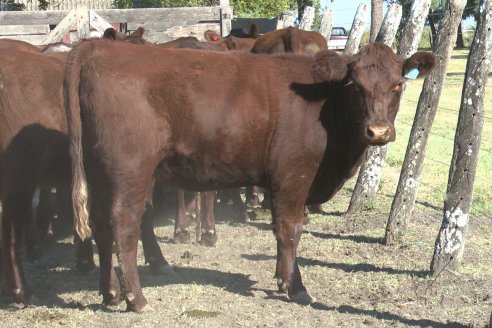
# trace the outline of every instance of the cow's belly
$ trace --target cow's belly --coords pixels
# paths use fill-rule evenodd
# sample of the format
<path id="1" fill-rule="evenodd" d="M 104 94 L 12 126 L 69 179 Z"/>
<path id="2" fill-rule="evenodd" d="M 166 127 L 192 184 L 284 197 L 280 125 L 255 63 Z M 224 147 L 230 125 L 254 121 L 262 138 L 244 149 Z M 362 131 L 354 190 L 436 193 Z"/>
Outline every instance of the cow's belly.
<path id="1" fill-rule="evenodd" d="M 235 157 L 235 160 L 225 160 L 218 155 L 206 152 L 195 156 L 188 156 L 176 155 L 165 158 L 159 164 L 155 173 L 156 180 L 160 184 L 170 185 L 180 187 L 189 190 L 196 190 L 198 191 L 237 187 L 248 185 L 263 185 L 265 174 L 260 162 L 253 162 L 247 158 Z"/>

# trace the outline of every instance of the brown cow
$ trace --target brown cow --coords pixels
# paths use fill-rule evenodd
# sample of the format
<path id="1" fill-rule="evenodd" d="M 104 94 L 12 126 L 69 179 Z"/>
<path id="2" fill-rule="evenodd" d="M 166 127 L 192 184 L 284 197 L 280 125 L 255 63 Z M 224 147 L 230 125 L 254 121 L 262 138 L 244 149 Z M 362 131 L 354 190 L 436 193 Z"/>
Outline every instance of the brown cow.
<path id="1" fill-rule="evenodd" d="M 281 29 L 261 35 L 256 41 L 251 50 L 254 53 L 266 53 L 270 54 L 279 53 L 285 53 L 290 52 L 299 54 L 301 53 L 310 54 L 314 54 L 321 50 L 327 50 L 327 41 L 320 33 L 313 31 L 305 31 L 295 27 L 289 27 L 287 28 Z"/>
<path id="2" fill-rule="evenodd" d="M 88 185 L 91 192 L 91 221 L 94 225 L 94 234 L 99 236 L 98 251 L 102 258 L 100 290 L 106 303 L 125 298 L 128 310 L 139 312 L 149 309 L 141 290 L 136 263 L 140 218 L 154 178 L 160 183 L 192 190 L 204 190 L 251 185 L 257 185 L 272 190 L 273 231 L 277 240 L 277 262 L 275 274 L 279 289 L 286 292 L 292 300 L 305 305 L 313 301 L 302 282 L 296 258 L 296 253 L 302 230 L 304 205 L 324 202 L 332 197 L 356 170 L 368 145 L 382 145 L 395 139 L 394 119 L 399 107 L 404 75 L 409 69 L 418 68 L 422 77 L 435 63 L 434 54 L 418 52 L 406 61 L 394 55 L 390 47 L 382 44 L 370 44 L 353 56 L 342 57 L 330 50 L 318 52 L 315 57 L 290 55 L 265 56 L 242 53 L 212 53 L 203 51 L 197 57 L 197 50 L 144 47 L 97 41 L 82 43 L 69 56 L 65 80 L 65 93 L 70 131 L 73 172 L 73 197 L 77 231 L 83 239 L 90 235 L 87 211 Z M 121 287 L 111 275 L 111 245 L 114 238 L 121 269 Z"/>
<path id="3" fill-rule="evenodd" d="M 204 34 L 205 39 L 211 44 L 221 45 L 226 47 L 229 51 L 250 51 L 255 43 L 260 34 L 259 30 L 255 23 L 250 26 L 249 34 L 242 29 L 233 29 L 228 36 L 222 37 L 216 32 L 211 30 L 207 30 Z"/>
<path id="4" fill-rule="evenodd" d="M 35 53 L 39 53 L 41 50 L 40 48 L 27 42 L 19 40 L 9 39 L 0 39 L 0 49 L 15 49 L 23 51 Z"/>
<path id="5" fill-rule="evenodd" d="M 0 49 L 0 85 L 0 189 L 0 193 L 3 209 L 1 229 L 2 235 L 3 275 L 2 283 L 5 292 L 12 295 L 17 302 L 28 302 L 32 294 L 26 282 L 20 260 L 19 247 L 25 228 L 31 220 L 31 204 L 36 187 L 42 187 L 48 190 L 55 186 L 59 190 L 70 190 L 71 175 L 66 115 L 64 110 L 62 94 L 64 70 L 67 53 L 54 53 L 48 54 L 20 51 L 16 49 Z M 149 207 L 142 222 L 142 239 L 146 260 L 155 272 L 169 272 L 169 266 L 163 257 L 152 230 L 152 211 Z M 84 271 L 91 269 L 94 265 L 92 257 L 92 242 L 88 239 L 76 250 L 77 267 Z M 27 89 L 30 97 L 25 96 Z"/>

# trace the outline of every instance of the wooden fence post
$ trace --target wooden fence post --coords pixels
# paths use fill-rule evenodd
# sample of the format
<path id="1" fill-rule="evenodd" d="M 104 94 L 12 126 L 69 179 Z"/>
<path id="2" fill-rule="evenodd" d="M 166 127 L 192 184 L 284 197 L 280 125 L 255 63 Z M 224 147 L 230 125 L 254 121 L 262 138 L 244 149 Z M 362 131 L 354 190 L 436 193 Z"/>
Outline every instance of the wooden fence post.
<path id="1" fill-rule="evenodd" d="M 431 0 L 414 0 L 411 8 L 410 15 L 407 22 L 402 34 L 398 45 L 398 49 L 397 53 L 404 58 L 408 58 L 417 51 L 429 10 L 431 4 Z"/>
<path id="2" fill-rule="evenodd" d="M 417 51 L 418 46 L 431 4 L 431 0 L 421 1 L 415 0 L 411 9 L 411 15 L 408 20 L 400 41 L 398 47 L 398 53 L 404 58 L 408 58 Z M 386 228 L 385 237 L 382 243 L 388 245 L 394 243 L 395 235 L 400 236 L 404 233 L 397 231 L 401 224 L 396 218 L 393 211 L 389 216 Z M 402 97 L 403 99 L 403 92 Z"/>
<path id="3" fill-rule="evenodd" d="M 89 10 L 87 6 L 79 6 L 76 8 L 77 26 L 77 33 L 79 40 L 82 39 L 89 38 L 90 36 L 90 17 Z"/>
<path id="4" fill-rule="evenodd" d="M 345 54 L 350 55 L 357 53 L 363 33 L 364 33 L 365 24 L 369 14 L 369 7 L 365 4 L 361 3 L 358 7 L 354 19 L 347 41 L 344 51 Z"/>
<path id="5" fill-rule="evenodd" d="M 489 73 L 491 67 L 492 49 L 492 0 L 480 0 L 480 19 L 477 23 L 477 29 L 469 53 L 458 121 L 454 142 L 454 149 L 450 168 L 446 195 L 443 212 L 443 221 L 435 245 L 434 255 L 431 264 L 431 270 L 435 276 L 445 269 L 456 270 L 460 265 L 465 245 L 465 241 L 473 195 L 473 188 L 478 160 L 485 110 L 483 101 Z"/>
<path id="6" fill-rule="evenodd" d="M 327 43 L 329 43 L 333 22 L 333 11 L 329 9 L 325 9 L 323 15 L 320 26 L 319 33 L 323 35 L 327 41 Z"/>
<path id="7" fill-rule="evenodd" d="M 45 45 L 51 43 L 58 42 L 62 39 L 65 34 L 69 32 L 72 26 L 77 23 L 76 10 L 72 9 L 60 22 L 46 37 L 41 43 L 41 44 Z"/>
<path id="8" fill-rule="evenodd" d="M 102 33 L 104 33 L 105 29 L 112 28 L 112 25 L 110 24 L 93 10 L 90 10 L 90 26 L 94 28 L 98 31 Z"/>
<path id="9" fill-rule="evenodd" d="M 282 29 L 294 25 L 295 19 L 294 13 L 291 11 L 283 11 L 280 15 L 278 20 L 276 29 Z"/>
<path id="10" fill-rule="evenodd" d="M 450 53 L 456 41 L 457 31 L 466 2 L 466 0 L 449 0 L 437 37 L 434 52 L 437 57 L 436 67 L 425 79 L 418 103 L 414 120 L 395 196 L 393 200 L 389 218 L 391 229 L 386 231 L 385 244 L 392 244 L 398 241 L 406 230 L 415 201 L 429 134 L 436 112 L 445 76 Z"/>
<path id="11" fill-rule="evenodd" d="M 230 6 L 229 0 L 220 0 L 221 13 L 220 15 L 221 35 L 225 36 L 229 35 L 232 27 L 232 20 L 233 16 L 232 9 Z"/>
<path id="12" fill-rule="evenodd" d="M 359 212 L 373 202 L 378 189 L 385 157 L 387 152 L 387 145 L 383 146 L 372 146 L 367 149 L 364 156 L 364 161 L 359 171 L 358 177 L 347 212 L 349 214 Z M 402 15 L 402 9 L 401 5 L 395 4 L 391 4 L 386 14 L 378 34 L 376 38 L 376 42 L 383 43 L 391 47 L 395 37 Z"/>
<path id="13" fill-rule="evenodd" d="M 309 31 L 311 31 L 312 25 L 314 21 L 315 12 L 315 8 L 310 6 L 306 6 L 304 10 L 302 18 L 299 25 L 299 29 Z"/>

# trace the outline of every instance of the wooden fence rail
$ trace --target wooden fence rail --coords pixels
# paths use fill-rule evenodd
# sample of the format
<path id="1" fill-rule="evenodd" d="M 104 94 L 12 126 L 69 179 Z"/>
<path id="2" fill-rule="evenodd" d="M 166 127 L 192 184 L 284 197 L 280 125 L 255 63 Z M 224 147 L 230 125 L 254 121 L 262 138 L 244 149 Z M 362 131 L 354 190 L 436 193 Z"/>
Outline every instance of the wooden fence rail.
<path id="1" fill-rule="evenodd" d="M 67 32 L 74 26 L 91 26 L 97 30 L 102 19 L 108 23 L 128 23 L 134 26 L 144 26 L 147 31 L 144 37 L 151 42 L 164 42 L 182 36 L 196 35 L 200 38 L 205 30 L 210 29 L 220 31 L 224 36 L 230 32 L 232 13 L 228 1 L 224 1 L 226 5 L 213 7 L 167 8 L 116 9 L 110 9 L 90 10 L 85 6 L 78 7 L 72 11 L 63 10 L 49 11 L 8 11 L 0 12 L 0 32 L 7 26 L 18 26 L 20 31 L 26 35 L 19 37 L 14 37 L 35 44 L 44 44 L 61 40 L 63 32 Z M 37 26 L 58 25 L 63 21 L 63 28 L 52 32 L 51 36 L 44 34 L 35 35 L 27 32 L 25 26 Z M 80 19 L 66 18 L 66 16 L 78 16 L 82 15 L 85 21 L 81 23 Z M 79 32 L 79 37 L 89 37 L 84 33 Z M 12 37 L 5 33 L 3 37 Z"/>

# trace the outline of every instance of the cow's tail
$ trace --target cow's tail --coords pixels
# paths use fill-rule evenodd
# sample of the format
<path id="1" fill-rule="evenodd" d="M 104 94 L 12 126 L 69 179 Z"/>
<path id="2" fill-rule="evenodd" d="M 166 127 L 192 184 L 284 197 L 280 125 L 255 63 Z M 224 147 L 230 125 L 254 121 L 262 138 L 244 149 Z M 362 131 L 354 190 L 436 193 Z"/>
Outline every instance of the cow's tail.
<path id="1" fill-rule="evenodd" d="M 94 47 L 91 41 L 84 41 L 80 45 L 70 52 L 67 61 L 64 80 L 64 101 L 67 117 L 67 121 L 69 136 L 69 148 L 72 165 L 72 197 L 74 221 L 74 228 L 76 232 L 82 240 L 90 237 L 91 231 L 89 224 L 88 201 L 89 197 L 88 192 L 88 186 L 83 163 L 82 140 L 82 129 L 80 105 L 79 93 L 80 75 L 82 66 L 87 60 L 91 54 Z"/>

